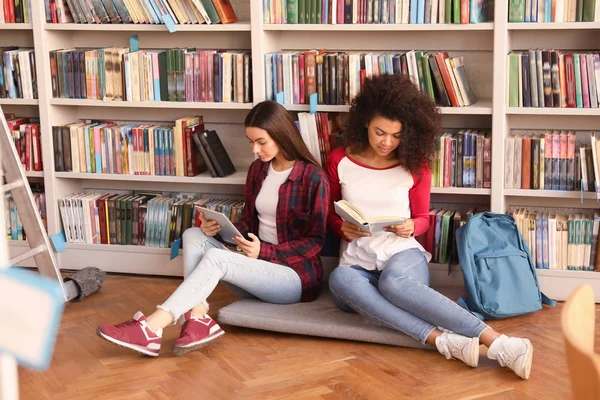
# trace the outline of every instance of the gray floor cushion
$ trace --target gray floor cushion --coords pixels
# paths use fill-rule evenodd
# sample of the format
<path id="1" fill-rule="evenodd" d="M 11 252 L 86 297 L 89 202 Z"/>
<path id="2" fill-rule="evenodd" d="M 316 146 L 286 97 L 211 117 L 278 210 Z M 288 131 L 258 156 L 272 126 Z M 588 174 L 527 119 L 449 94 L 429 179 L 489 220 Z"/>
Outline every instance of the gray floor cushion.
<path id="1" fill-rule="evenodd" d="M 415 348 L 433 348 L 429 346 L 424 346 L 415 340 L 397 331 L 376 324 L 357 314 L 340 311 L 334 304 L 333 298 L 325 284 L 323 291 L 317 300 L 307 303 L 300 303 L 289 305 L 279 305 L 266 303 L 256 299 L 245 299 L 239 300 L 219 310 L 218 319 L 219 323 L 250 328 L 280 332 L 360 341 Z"/>

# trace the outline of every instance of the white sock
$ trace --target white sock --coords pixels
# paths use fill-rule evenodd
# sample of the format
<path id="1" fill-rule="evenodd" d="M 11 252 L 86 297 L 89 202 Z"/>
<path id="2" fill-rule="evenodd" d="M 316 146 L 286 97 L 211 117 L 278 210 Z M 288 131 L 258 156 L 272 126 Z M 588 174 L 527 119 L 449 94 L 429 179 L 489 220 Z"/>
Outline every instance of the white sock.
<path id="1" fill-rule="evenodd" d="M 509 337 L 503 334 L 497 338 L 493 341 L 491 346 L 489 347 L 487 355 L 489 359 L 496 360 L 498 355 L 500 351 L 504 342 L 509 339 Z"/>

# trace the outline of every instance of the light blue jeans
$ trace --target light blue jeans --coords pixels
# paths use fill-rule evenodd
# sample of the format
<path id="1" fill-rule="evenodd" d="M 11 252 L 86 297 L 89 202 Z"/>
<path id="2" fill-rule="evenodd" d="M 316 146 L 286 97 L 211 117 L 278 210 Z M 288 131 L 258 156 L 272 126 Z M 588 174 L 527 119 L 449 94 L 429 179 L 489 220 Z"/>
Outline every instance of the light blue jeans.
<path id="1" fill-rule="evenodd" d="M 204 304 L 208 308 L 206 300 L 220 281 L 236 295 L 246 298 L 257 298 L 268 303 L 287 304 L 299 302 L 302 294 L 302 286 L 298 274 L 292 269 L 284 265 L 277 264 L 262 260 L 249 258 L 242 254 L 230 251 L 217 240 L 204 234 L 200 228 L 190 228 L 183 233 L 183 249 L 184 281 L 168 299 L 158 308 L 170 313 L 174 322 L 183 314 L 199 304 Z"/>
<path id="2" fill-rule="evenodd" d="M 329 279 L 329 286 L 334 296 L 336 305 L 342 310 L 348 312 L 357 312 L 381 323 L 386 326 L 400 331 L 423 343 L 435 328 L 441 327 L 468 337 L 478 337 L 489 327 L 480 320 L 445 296 L 429 287 L 429 273 L 427 260 L 422 252 L 416 248 L 402 251 L 393 256 L 383 271 L 371 271 L 358 266 L 339 266 L 332 273 Z"/>

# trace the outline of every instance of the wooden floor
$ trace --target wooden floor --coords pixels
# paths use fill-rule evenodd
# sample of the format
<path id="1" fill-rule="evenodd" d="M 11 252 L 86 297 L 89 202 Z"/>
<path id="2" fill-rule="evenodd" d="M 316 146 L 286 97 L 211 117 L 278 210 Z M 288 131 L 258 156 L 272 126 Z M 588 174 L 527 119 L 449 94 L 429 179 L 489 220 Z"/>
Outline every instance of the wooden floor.
<path id="1" fill-rule="evenodd" d="M 22 399 L 202 399 L 365 399 L 565 399 L 569 399 L 569 382 L 559 322 L 561 305 L 555 309 L 547 308 L 535 314 L 491 323 L 493 327 L 507 334 L 529 337 L 534 342 L 535 352 L 531 378 L 527 382 L 482 355 L 478 369 L 472 369 L 457 361 L 446 361 L 438 352 L 267 332 L 224 326 L 226 334 L 210 346 L 182 357 L 174 357 L 169 349 L 179 333 L 177 326 L 166 329 L 160 358 L 148 358 L 97 338 L 95 328 L 99 323 L 117 323 L 130 318 L 138 310 L 149 313 L 176 288 L 181 280 L 150 277 L 113 276 L 107 276 L 103 289 L 81 303 L 69 303 L 65 310 L 51 368 L 42 374 L 20 369 L 20 390 Z M 236 299 L 220 285 L 210 299 L 212 313 Z"/>

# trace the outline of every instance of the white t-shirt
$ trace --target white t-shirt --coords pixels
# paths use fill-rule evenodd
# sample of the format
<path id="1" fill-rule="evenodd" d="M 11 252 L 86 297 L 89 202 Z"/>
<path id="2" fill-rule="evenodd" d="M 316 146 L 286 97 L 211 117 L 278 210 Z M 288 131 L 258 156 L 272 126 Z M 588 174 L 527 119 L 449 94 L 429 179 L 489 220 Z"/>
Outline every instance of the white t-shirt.
<path id="1" fill-rule="evenodd" d="M 270 162 L 268 172 L 256 200 L 255 206 L 258 214 L 259 226 L 258 234 L 261 241 L 267 242 L 273 244 L 278 244 L 276 216 L 277 208 L 279 197 L 279 187 L 288 179 L 293 167 L 280 172 L 275 170 Z"/>

